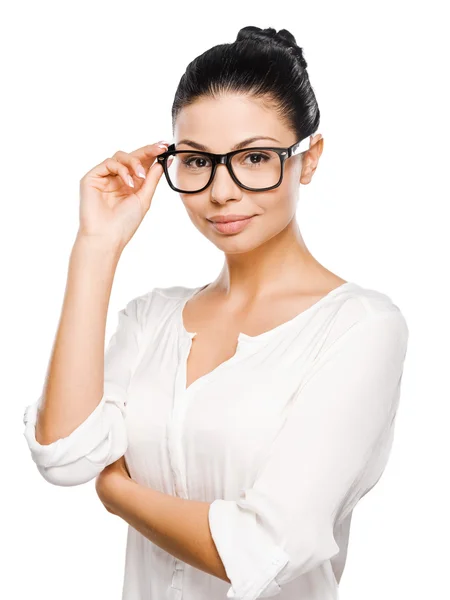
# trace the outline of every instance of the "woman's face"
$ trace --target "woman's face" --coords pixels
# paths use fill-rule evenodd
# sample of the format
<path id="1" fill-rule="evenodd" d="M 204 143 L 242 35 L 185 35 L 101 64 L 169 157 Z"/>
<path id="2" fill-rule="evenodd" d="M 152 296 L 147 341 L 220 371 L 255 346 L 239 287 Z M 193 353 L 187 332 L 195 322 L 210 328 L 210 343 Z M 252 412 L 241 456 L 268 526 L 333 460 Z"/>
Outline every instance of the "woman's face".
<path id="1" fill-rule="evenodd" d="M 199 231 L 221 250 L 227 253 L 241 253 L 253 250 L 285 229 L 295 216 L 300 183 L 308 183 L 316 167 L 320 144 L 316 144 L 315 152 L 309 152 L 307 161 L 297 154 L 285 161 L 283 179 L 280 186 L 269 191 L 255 192 L 243 189 L 233 181 L 225 165 L 218 165 L 212 182 L 203 192 L 191 194 L 179 194 L 190 218 Z M 288 147 L 297 142 L 294 133 L 281 122 L 275 110 L 268 108 L 252 97 L 228 94 L 216 99 L 203 97 L 180 111 L 175 124 L 174 141 L 177 150 L 199 150 L 182 140 L 194 141 L 204 146 L 206 150 L 215 153 L 231 152 L 235 145 L 247 139 L 260 136 L 274 138 L 273 140 L 259 138 L 245 146 L 250 148 L 261 146 Z M 219 231 L 211 222 L 212 217 L 232 215 L 253 217 L 242 230 L 234 233 Z"/>

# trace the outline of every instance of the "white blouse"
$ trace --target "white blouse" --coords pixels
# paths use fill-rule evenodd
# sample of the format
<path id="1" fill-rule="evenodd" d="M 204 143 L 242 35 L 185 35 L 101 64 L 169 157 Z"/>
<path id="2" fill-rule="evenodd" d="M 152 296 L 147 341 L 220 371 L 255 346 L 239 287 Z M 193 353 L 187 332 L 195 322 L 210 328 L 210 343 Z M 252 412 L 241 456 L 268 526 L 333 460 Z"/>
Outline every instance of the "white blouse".
<path id="1" fill-rule="evenodd" d="M 44 446 L 35 440 L 36 414 L 43 396 L 25 408 L 24 434 L 39 472 L 49 483 L 66 486 L 79 485 L 95 478 L 105 467 L 124 455 L 131 477 L 141 485 L 183 498 L 210 502 L 209 528 L 231 584 L 175 558 L 129 526 L 122 600 L 223 600 L 251 600 L 279 595 L 280 600 L 337 600 L 338 586 L 345 565 L 351 516 L 356 503 L 378 482 L 390 455 L 409 331 L 403 314 L 387 295 L 348 281 L 290 320 L 257 336 L 239 334 L 236 354 L 186 388 L 186 363 L 195 332 L 186 331 L 181 317 L 184 304 L 205 286 L 156 288 L 131 300 L 118 314 L 118 324 L 105 352 L 104 394 L 95 410 L 71 435 Z"/>

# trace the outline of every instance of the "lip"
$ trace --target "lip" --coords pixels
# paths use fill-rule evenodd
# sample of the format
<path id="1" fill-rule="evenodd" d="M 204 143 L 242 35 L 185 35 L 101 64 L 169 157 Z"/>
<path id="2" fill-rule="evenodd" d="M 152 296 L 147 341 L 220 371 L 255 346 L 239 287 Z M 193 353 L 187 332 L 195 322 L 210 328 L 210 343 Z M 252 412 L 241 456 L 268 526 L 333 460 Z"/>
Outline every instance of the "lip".
<path id="1" fill-rule="evenodd" d="M 244 215 L 234 214 L 230 214 L 228 215 L 218 215 L 209 219 L 210 221 L 218 223 L 225 223 L 248 219 L 252 217 L 254 215 Z"/>
<path id="2" fill-rule="evenodd" d="M 220 233 L 231 234 L 237 233 L 243 230 L 247 225 L 251 223 L 255 215 L 247 217 L 238 216 L 240 217 L 233 220 L 229 220 L 225 221 L 219 220 L 213 221 L 208 219 L 208 221 L 213 228 Z"/>

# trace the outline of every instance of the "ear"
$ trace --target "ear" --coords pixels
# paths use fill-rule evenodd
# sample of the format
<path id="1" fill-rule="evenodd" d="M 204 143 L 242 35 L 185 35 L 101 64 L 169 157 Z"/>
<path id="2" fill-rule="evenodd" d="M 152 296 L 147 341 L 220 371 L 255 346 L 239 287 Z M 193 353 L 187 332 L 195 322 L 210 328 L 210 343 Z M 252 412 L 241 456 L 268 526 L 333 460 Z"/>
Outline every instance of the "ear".
<path id="1" fill-rule="evenodd" d="M 311 136 L 310 147 L 303 155 L 301 176 L 300 177 L 300 183 L 305 184 L 309 184 L 318 165 L 319 159 L 323 150 L 323 138 L 321 134 L 314 135 L 316 136 Z"/>

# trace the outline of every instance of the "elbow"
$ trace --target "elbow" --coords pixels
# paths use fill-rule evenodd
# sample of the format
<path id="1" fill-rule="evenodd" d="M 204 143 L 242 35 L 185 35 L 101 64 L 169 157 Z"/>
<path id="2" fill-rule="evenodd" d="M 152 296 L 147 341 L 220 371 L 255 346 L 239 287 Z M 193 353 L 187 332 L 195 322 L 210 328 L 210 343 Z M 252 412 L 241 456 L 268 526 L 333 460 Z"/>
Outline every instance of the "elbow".
<path id="1" fill-rule="evenodd" d="M 39 472 L 47 482 L 57 486 L 75 486 L 83 484 L 95 478 L 102 470 L 98 465 L 90 464 L 87 458 L 86 458 L 67 465 L 51 467 L 45 467 L 38 464 L 36 465 Z"/>
<path id="2" fill-rule="evenodd" d="M 68 436 L 54 441 L 48 444 L 42 444 L 37 441 L 35 428 L 38 408 L 38 402 L 26 408 L 24 416 L 25 429 L 24 434 L 34 462 L 39 472 L 46 481 L 56 486 L 74 486 L 83 484 L 93 479 L 107 466 L 125 454 L 127 447 L 127 438 L 124 418 L 121 410 L 116 404 L 103 397 L 99 404 L 83 423 Z"/>
<path id="3" fill-rule="evenodd" d="M 289 534 L 285 542 L 278 545 L 274 544 L 270 555 L 272 559 L 266 570 L 266 578 L 262 574 L 260 581 L 256 578 L 254 583 L 258 583 L 258 587 L 254 588 L 254 595 L 249 596 L 254 599 L 272 597 L 281 593 L 284 586 L 293 581 L 314 571 L 339 552 L 339 548 L 334 537 L 332 529 L 323 529 L 309 527 L 306 523 L 302 530 L 304 534 L 299 531 L 295 536 Z M 239 594 L 230 598 L 246 600 L 247 596 Z"/>
<path id="4" fill-rule="evenodd" d="M 37 462 L 36 465 L 39 472 L 48 483 L 58 486 L 75 486 L 80 485 L 92 480 L 109 464 L 116 459 L 108 460 L 111 453 L 111 440 L 109 435 L 90 453 L 71 462 L 65 463 L 47 465 Z"/>
<path id="5" fill-rule="evenodd" d="M 212 536 L 231 584 L 226 597 L 235 600 L 253 600 L 275 596 L 281 592 L 284 585 L 313 570 L 340 551 L 333 534 L 333 526 L 325 521 L 319 524 L 317 517 L 299 516 L 298 512 L 289 523 L 285 515 L 268 518 L 268 513 L 260 512 L 247 503 L 216 499 L 210 506 L 209 523 Z"/>
<path id="6" fill-rule="evenodd" d="M 310 521 L 303 521 L 301 528 L 293 527 L 293 532 L 296 531 L 295 535 L 289 535 L 288 541 L 283 547 L 289 556 L 289 560 L 283 569 L 277 576 L 276 580 L 278 585 L 284 585 L 307 573 L 312 572 L 334 556 L 339 553 L 340 549 L 333 534 L 333 527 L 324 523 L 320 525 L 315 525 Z"/>

